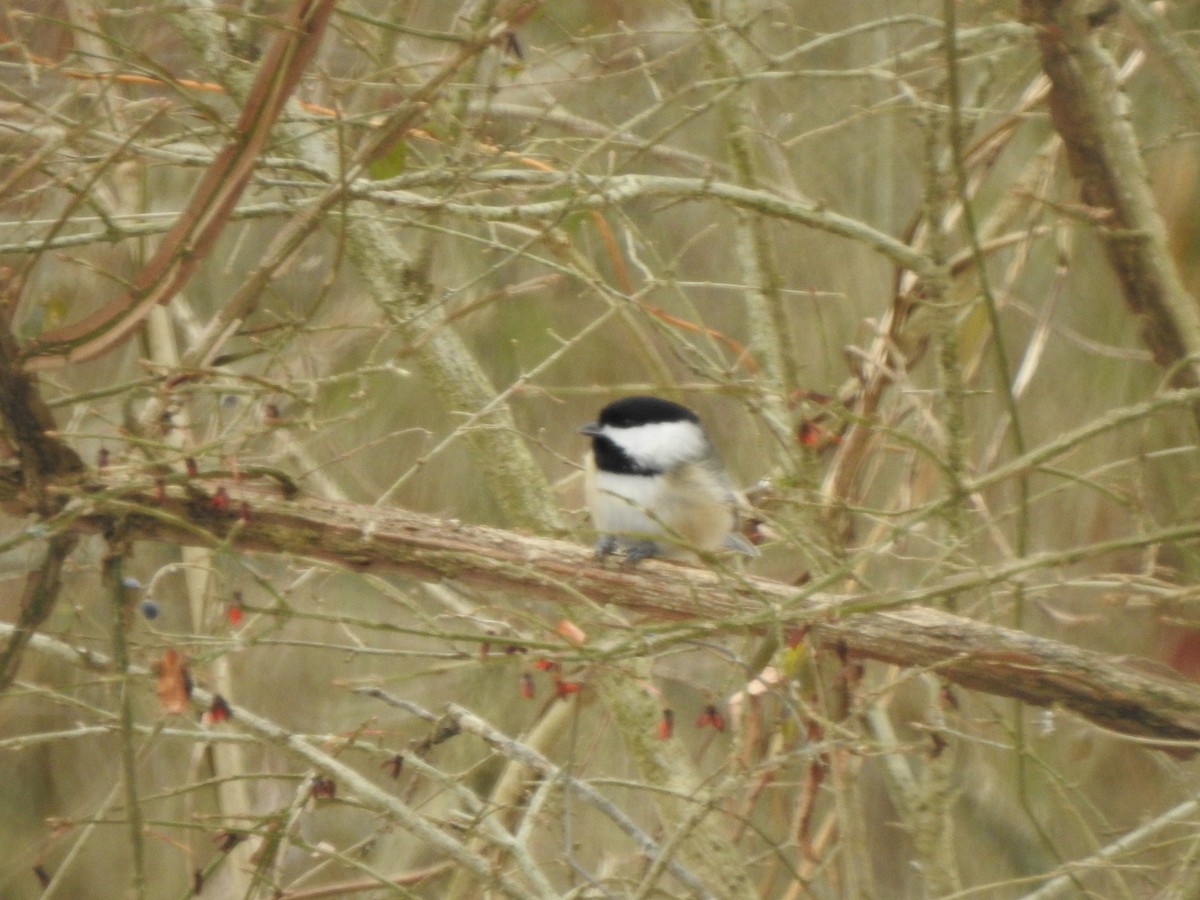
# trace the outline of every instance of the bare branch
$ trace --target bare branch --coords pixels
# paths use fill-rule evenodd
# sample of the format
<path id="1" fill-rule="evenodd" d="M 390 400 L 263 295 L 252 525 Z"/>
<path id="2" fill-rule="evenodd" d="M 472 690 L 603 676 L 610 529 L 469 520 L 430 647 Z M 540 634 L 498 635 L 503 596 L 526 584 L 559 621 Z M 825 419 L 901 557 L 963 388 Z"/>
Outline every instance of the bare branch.
<path id="1" fill-rule="evenodd" d="M 487 885 L 507 896 L 521 900 L 529 895 L 502 873 L 495 872 L 484 857 L 468 851 L 460 841 L 429 822 L 420 813 L 376 785 L 357 770 L 323 749 L 312 738 L 295 733 L 243 706 L 231 705 L 235 721 L 259 740 L 275 745 L 335 778 L 367 802 L 389 816 L 415 836 L 452 859 Z M 95 669 L 110 669 L 116 662 L 100 653 L 73 647 L 59 640 L 36 634 L 31 641 L 32 648 L 65 661 Z M 215 695 L 197 686 L 192 695 L 194 702 L 205 707 L 211 706 Z M 144 667 L 130 665 L 124 673 L 132 677 L 148 677 L 151 673 Z M 0 635 L 12 633 L 12 626 L 0 622 Z"/>
<path id="2" fill-rule="evenodd" d="M 1200 524 L 1193 523 L 1126 538 L 1037 555 L 890 595 L 841 595 L 803 590 L 769 580 L 651 561 L 634 569 L 597 566 L 588 550 L 578 545 L 401 511 L 306 500 L 290 502 L 255 494 L 247 517 L 214 507 L 209 497 L 193 487 L 188 496 L 94 484 L 90 493 L 62 492 L 75 499 L 61 519 L 83 533 L 104 531 L 119 516 L 131 539 L 238 549 L 319 559 L 360 571 L 391 572 L 423 580 L 452 579 L 480 587 L 568 603 L 610 604 L 635 613 L 687 623 L 675 634 L 637 640 L 637 651 L 644 654 L 660 643 L 717 632 L 762 631 L 779 626 L 808 627 L 817 642 L 860 656 L 904 666 L 929 667 L 963 687 L 1042 706 L 1060 705 L 1111 731 L 1169 741 L 1200 741 L 1200 694 L 1192 683 L 1168 676 L 1147 674 L 1099 653 L 917 606 L 952 595 L 1008 582 L 1027 574 L 1129 549 L 1200 540 Z M 16 500 L 12 480 L 0 486 L 0 499 Z"/>
<path id="3" fill-rule="evenodd" d="M 510 759 L 527 766 L 549 781 L 561 781 L 564 787 L 595 807 L 635 841 L 650 860 L 658 859 L 662 849 L 618 807 L 585 782 L 577 778 L 528 745 L 509 737 L 472 712 L 456 704 L 450 704 L 447 711 L 462 730 L 476 735 Z M 688 870 L 684 869 L 676 860 L 668 859 L 666 865 L 671 872 L 699 896 L 708 894 Z M 375 695 L 374 691 L 363 691 Z"/>
<path id="4" fill-rule="evenodd" d="M 25 590 L 21 598 L 20 617 L 8 643 L 0 654 L 0 694 L 7 689 L 15 677 L 21 661 L 22 652 L 28 641 L 51 613 L 60 588 L 63 564 L 77 544 L 78 536 L 69 532 L 56 535 L 50 539 L 45 557 L 40 568 L 26 575 Z"/>
<path id="5" fill-rule="evenodd" d="M 25 350 L 26 363 L 34 369 L 44 369 L 95 358 L 133 332 L 155 305 L 168 301 L 184 286 L 213 247 L 253 173 L 256 160 L 284 106 L 313 57 L 337 0 L 297 0 L 261 66 L 229 145 L 214 160 L 197 187 L 188 206 L 135 279 L 128 292 L 79 322 L 45 333 Z"/>

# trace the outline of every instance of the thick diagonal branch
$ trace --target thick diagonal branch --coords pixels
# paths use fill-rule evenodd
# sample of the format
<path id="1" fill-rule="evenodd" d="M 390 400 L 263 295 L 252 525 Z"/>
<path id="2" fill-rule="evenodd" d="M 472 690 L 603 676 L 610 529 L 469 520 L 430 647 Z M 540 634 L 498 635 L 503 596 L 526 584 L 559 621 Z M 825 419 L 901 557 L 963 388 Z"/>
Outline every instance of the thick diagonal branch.
<path id="1" fill-rule="evenodd" d="M 422 580 L 451 579 L 483 588 L 568 604 L 610 604 L 634 613 L 680 622 L 677 634 L 643 640 L 637 645 L 643 653 L 656 641 L 720 632 L 759 631 L 782 626 L 808 627 L 814 640 L 853 655 L 911 667 L 929 667 L 964 687 L 1043 706 L 1059 705 L 1115 732 L 1161 740 L 1200 741 L 1200 692 L 1193 683 L 1121 664 L 1109 656 L 922 607 L 947 594 L 987 588 L 1028 574 L 1139 546 L 1200 541 L 1200 523 L 1025 559 L 907 592 L 883 595 L 816 594 L 768 580 L 650 561 L 635 569 L 596 565 L 589 550 L 579 545 L 396 510 L 276 498 L 267 492 L 251 496 L 241 514 L 222 508 L 193 486 L 185 495 L 96 483 L 89 492 L 62 492 L 74 500 L 55 525 L 83 532 L 104 531 L 119 516 L 131 539 L 229 548 L 328 561 L 352 569 L 394 573 Z M 0 477 L 0 503 L 19 508 L 19 479 Z"/>
<path id="2" fill-rule="evenodd" d="M 1122 105 L 1129 101 L 1117 88 L 1115 64 L 1099 44 L 1097 30 L 1080 3 L 1060 0 L 1024 0 L 1023 17 L 1036 28 L 1043 67 L 1052 84 L 1048 102 L 1053 123 L 1064 142 L 1072 172 L 1079 180 L 1082 199 L 1105 214 L 1097 229 L 1129 307 L 1139 321 L 1144 342 L 1178 386 L 1200 385 L 1200 309 L 1185 287 L 1169 251 L 1166 228 L 1158 212 L 1130 118 Z"/>

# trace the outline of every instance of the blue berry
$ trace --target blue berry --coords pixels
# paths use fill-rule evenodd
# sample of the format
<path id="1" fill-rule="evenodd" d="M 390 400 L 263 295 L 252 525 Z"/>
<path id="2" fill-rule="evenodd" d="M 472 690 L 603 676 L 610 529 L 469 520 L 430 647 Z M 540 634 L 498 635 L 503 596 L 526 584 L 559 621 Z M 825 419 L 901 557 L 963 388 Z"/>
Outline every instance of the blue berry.
<path id="1" fill-rule="evenodd" d="M 149 620 L 153 620 L 157 618 L 159 614 L 159 606 L 155 601 L 148 599 L 142 602 L 140 607 L 142 615 Z"/>

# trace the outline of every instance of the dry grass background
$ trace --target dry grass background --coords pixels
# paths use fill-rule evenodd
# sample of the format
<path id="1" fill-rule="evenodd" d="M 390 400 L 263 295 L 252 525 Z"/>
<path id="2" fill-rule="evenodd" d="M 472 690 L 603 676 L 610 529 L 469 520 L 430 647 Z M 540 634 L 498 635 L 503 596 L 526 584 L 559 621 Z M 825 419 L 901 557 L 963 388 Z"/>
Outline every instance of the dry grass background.
<path id="1" fill-rule="evenodd" d="M 308 495 L 592 540 L 580 510 L 578 426 L 620 392 L 668 393 L 700 411 L 739 483 L 750 488 L 770 537 L 754 574 L 881 596 L 1044 553 L 1084 547 L 1076 560 L 950 598 L 952 611 L 1195 676 L 1194 545 L 1138 538 L 1195 519 L 1196 419 L 1182 402 L 1072 444 L 1046 464 L 965 495 L 960 487 L 1113 412 L 1188 382 L 1189 360 L 1155 361 L 1103 252 L 1104 212 L 1083 205 L 1044 100 L 1025 101 L 1042 74 L 1035 34 L 1012 4 L 727 2 L 468 3 L 342 1 L 233 212 L 192 277 L 130 340 L 38 377 L 64 440 L 91 466 L 106 452 L 109 475 L 267 466 L 287 471 Z M 942 686 L 934 672 L 851 665 L 721 630 L 606 661 L 603 647 L 661 626 L 623 613 L 355 572 L 306 560 L 138 542 L 123 558 L 130 659 L 150 668 L 168 646 L 187 652 L 195 680 L 356 771 L 493 867 L 493 879 L 455 868 L 416 878 L 448 857 L 338 776 L 333 798 L 312 787 L 331 774 L 248 726 L 163 715 L 149 675 L 127 680 L 41 645 L 28 648 L 0 706 L 0 892 L 3 897 L 187 897 L 203 873 L 203 896 L 485 896 L 512 882 L 526 896 L 941 897 L 1189 897 L 1197 888 L 1198 812 L 1161 818 L 1196 791 L 1197 765 L 1059 713 Z M 0 1 L 0 256 L 11 329 L 23 346 L 122 296 L 231 133 L 255 69 L 292 3 L 25 3 Z M 1128 11 L 1102 17 L 1091 38 L 1115 61 L 1181 279 L 1195 290 L 1196 121 L 1176 73 Z M 415 752 L 431 722 L 354 688 L 374 687 L 437 714 L 457 703 L 591 784 L 696 876 L 691 885 L 654 867 L 593 803 L 513 769 L 507 756 L 464 734 Z M 272 253 L 272 241 L 336 182 L 373 135 L 407 109 L 414 118 L 328 207 L 310 237 L 249 296 L 254 308 L 207 357 L 184 368 L 187 351 Z M 71 554 L 45 637 L 111 654 L 115 613 L 101 574 L 110 545 L 90 536 Z M 44 556 L 47 530 L 27 517 L 5 521 L 0 617 L 16 622 L 26 576 Z M 920 288 L 871 237 L 877 233 L 922 261 Z M 984 268 L 973 260 L 955 158 L 962 158 Z M 558 660 L 581 691 L 559 700 L 540 659 Z M 676 716 L 670 741 L 636 718 L 646 702 Z M 252 509 L 261 484 L 211 477 Z M 1189 10 L 1168 9 L 1161 27 L 1190 42 Z M 555 631 L 565 614 L 588 632 L 579 648 Z M 744 693 L 765 664 L 779 677 L 753 698 Z M 890 366 L 876 405 L 864 405 L 880 361 Z M 696 725 L 710 704 L 727 720 L 726 732 Z M 487 830 L 497 825 L 516 834 L 514 850 Z"/>

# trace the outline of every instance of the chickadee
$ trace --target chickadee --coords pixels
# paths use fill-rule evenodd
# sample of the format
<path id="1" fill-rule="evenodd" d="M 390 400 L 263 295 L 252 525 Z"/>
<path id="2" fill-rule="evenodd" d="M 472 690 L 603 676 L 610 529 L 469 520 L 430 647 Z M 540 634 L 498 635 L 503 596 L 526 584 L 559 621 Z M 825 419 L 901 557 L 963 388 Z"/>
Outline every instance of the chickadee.
<path id="1" fill-rule="evenodd" d="M 738 531 L 737 501 L 725 469 L 696 414 L 684 406 L 653 396 L 632 396 L 617 400 L 602 409 L 597 420 L 578 429 L 592 438 L 592 449 L 585 459 L 587 501 L 595 527 L 601 535 L 594 549 L 601 559 L 623 546 L 630 564 L 654 555 L 677 556 L 689 550 L 711 551 L 726 548 L 757 556 L 757 551 Z"/>

